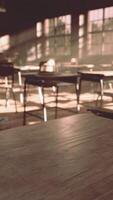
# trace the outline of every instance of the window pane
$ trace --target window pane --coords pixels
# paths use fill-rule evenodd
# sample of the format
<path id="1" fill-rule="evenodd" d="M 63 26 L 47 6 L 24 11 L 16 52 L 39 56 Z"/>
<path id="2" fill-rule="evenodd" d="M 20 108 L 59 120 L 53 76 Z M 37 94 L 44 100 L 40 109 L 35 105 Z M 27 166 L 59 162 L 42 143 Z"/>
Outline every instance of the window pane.
<path id="1" fill-rule="evenodd" d="M 55 24 L 54 26 L 55 22 L 54 19 L 46 19 L 44 22 L 44 32 L 45 36 L 51 36 L 55 34 Z"/>
<path id="2" fill-rule="evenodd" d="M 34 46 L 30 48 L 27 53 L 27 61 L 34 61 L 36 58 L 36 50 Z"/>
<path id="3" fill-rule="evenodd" d="M 71 24 L 71 15 L 66 15 L 66 24 Z"/>
<path id="4" fill-rule="evenodd" d="M 102 30 L 103 22 L 103 9 L 96 9 L 98 10 L 93 10 L 88 12 L 88 30 L 89 32 L 100 31 Z"/>
<path id="5" fill-rule="evenodd" d="M 58 23 L 58 27 L 57 25 L 55 31 L 56 29 L 56 35 L 66 34 L 65 33 L 65 24 L 63 24 L 63 21 L 61 25 L 61 21 L 60 23 L 59 21 L 60 25 Z"/>
<path id="6" fill-rule="evenodd" d="M 44 32 L 47 37 L 49 34 L 49 19 L 46 19 L 44 23 Z"/>
<path id="7" fill-rule="evenodd" d="M 38 44 L 37 45 L 37 57 L 39 60 L 42 56 L 42 44 L 40 43 Z"/>
<path id="8" fill-rule="evenodd" d="M 102 44 L 102 42 L 103 34 L 101 33 L 95 33 L 93 34 L 88 34 L 88 44 Z"/>
<path id="9" fill-rule="evenodd" d="M 71 51 L 70 49 L 71 45 L 71 40 L 70 36 L 65 36 L 67 37 L 62 36 L 64 37 L 56 37 L 56 41 L 55 39 L 56 43 L 55 41 L 56 53 L 58 55 L 70 55 Z"/>
<path id="10" fill-rule="evenodd" d="M 79 48 L 83 48 L 84 44 L 84 39 L 83 38 L 79 38 Z"/>
<path id="11" fill-rule="evenodd" d="M 113 30 L 113 19 L 106 19 L 104 22 L 104 29 L 107 30 Z"/>
<path id="12" fill-rule="evenodd" d="M 83 26 L 84 24 L 84 15 L 80 15 L 79 18 L 79 26 Z"/>
<path id="13" fill-rule="evenodd" d="M 79 29 L 79 37 L 83 36 L 84 34 L 84 28 L 82 27 L 80 28 Z"/>
<path id="14" fill-rule="evenodd" d="M 50 53 L 50 47 L 49 40 L 46 40 L 45 47 L 45 55 L 49 55 Z"/>
<path id="15" fill-rule="evenodd" d="M 57 48 L 64 47 L 65 45 L 65 37 L 56 37 L 55 42 L 56 49 Z"/>
<path id="16" fill-rule="evenodd" d="M 48 41 L 49 43 L 49 47 L 50 51 L 49 49 L 51 55 L 54 55 L 55 43 L 55 38 L 54 37 L 52 38 L 47 39 L 50 41 Z"/>
<path id="17" fill-rule="evenodd" d="M 104 43 L 109 43 L 113 43 L 113 32 L 108 32 L 104 33 Z M 113 45 L 113 44 L 112 44 L 112 45 Z"/>
<path id="18" fill-rule="evenodd" d="M 91 45 L 93 46 L 89 46 L 88 49 L 88 55 L 96 55 L 100 54 L 101 56 L 102 52 L 102 46 L 100 45 Z"/>
<path id="19" fill-rule="evenodd" d="M 65 39 L 65 44 L 64 55 L 66 56 L 67 55 L 71 55 L 71 37 L 70 36 L 66 36 Z M 74 44 L 73 43 L 73 45 L 74 45 Z"/>
<path id="20" fill-rule="evenodd" d="M 56 33 L 57 35 L 66 34 L 70 34 L 71 32 L 71 16 L 69 15 L 65 15 L 67 16 L 61 16 L 57 18 L 55 18 L 55 27 Z"/>
<path id="21" fill-rule="evenodd" d="M 97 20 L 99 21 L 92 21 L 88 23 L 88 30 L 89 32 L 100 31 L 102 30 L 103 22 L 102 20 Z"/>
<path id="22" fill-rule="evenodd" d="M 49 35 L 54 35 L 55 33 L 55 28 L 54 19 L 50 19 L 49 22 Z"/>
<path id="23" fill-rule="evenodd" d="M 109 7 L 105 8 L 105 18 L 109 19 L 107 18 L 113 18 L 113 7 Z"/>
<path id="24" fill-rule="evenodd" d="M 88 34 L 88 40 L 87 45 L 88 43 L 87 47 L 88 51 L 88 55 L 95 55 L 103 53 L 102 52 L 102 48 L 103 34 L 101 33 L 97 33 L 93 34 Z"/>
<path id="25" fill-rule="evenodd" d="M 103 9 L 96 9 L 98 10 L 93 10 L 88 12 L 88 21 L 91 21 L 102 20 L 103 16 Z"/>
<path id="26" fill-rule="evenodd" d="M 71 25 L 66 24 L 65 27 L 65 34 L 71 34 Z"/>
<path id="27" fill-rule="evenodd" d="M 81 58 L 83 54 L 84 41 L 84 38 L 82 37 L 80 38 L 79 39 L 79 58 Z"/>
<path id="28" fill-rule="evenodd" d="M 42 35 L 42 23 L 40 22 L 39 21 L 36 25 L 36 36 L 39 37 Z"/>
<path id="29" fill-rule="evenodd" d="M 112 54 L 113 50 L 113 45 L 111 44 L 104 44 L 104 49 L 103 54 Z"/>

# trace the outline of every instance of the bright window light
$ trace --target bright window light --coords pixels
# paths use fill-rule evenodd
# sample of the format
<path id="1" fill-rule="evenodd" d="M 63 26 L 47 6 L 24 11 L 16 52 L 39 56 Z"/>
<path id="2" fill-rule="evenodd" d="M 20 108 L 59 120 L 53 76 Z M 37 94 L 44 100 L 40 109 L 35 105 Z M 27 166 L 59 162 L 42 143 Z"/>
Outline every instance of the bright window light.
<path id="1" fill-rule="evenodd" d="M 9 35 L 5 35 L 5 36 L 0 37 L 0 52 L 2 52 L 9 49 L 10 45 L 10 36 Z"/>
<path id="2" fill-rule="evenodd" d="M 88 20 L 90 21 L 101 20 L 103 17 L 103 9 L 98 9 L 90 11 L 88 13 Z"/>
<path id="3" fill-rule="evenodd" d="M 36 36 L 39 37 L 42 35 L 42 23 L 41 22 L 37 22 L 36 27 Z"/>
<path id="4" fill-rule="evenodd" d="M 106 8 L 105 9 L 105 18 L 113 18 L 113 7 L 108 7 Z"/>

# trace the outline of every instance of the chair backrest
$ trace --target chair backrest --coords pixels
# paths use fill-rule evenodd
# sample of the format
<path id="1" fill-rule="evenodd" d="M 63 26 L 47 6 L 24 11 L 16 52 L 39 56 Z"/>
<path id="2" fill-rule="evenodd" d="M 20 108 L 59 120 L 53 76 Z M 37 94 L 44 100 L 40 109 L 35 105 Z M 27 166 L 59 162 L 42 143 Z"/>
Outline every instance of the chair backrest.
<path id="1" fill-rule="evenodd" d="M 39 72 L 43 72 L 44 71 L 45 72 L 46 71 L 46 67 L 47 61 L 41 61 L 39 64 Z"/>
<path id="2" fill-rule="evenodd" d="M 15 71 L 12 63 L 0 63 L 0 77 L 5 77 L 3 78 L 7 77 L 7 78 L 11 77 L 12 83 L 14 83 L 14 75 Z"/>
<path id="3" fill-rule="evenodd" d="M 0 63 L 0 76 L 10 76 L 14 75 L 14 70 L 13 63 Z"/>
<path id="4" fill-rule="evenodd" d="M 39 71 L 42 72 L 54 72 L 55 70 L 55 60 L 53 59 L 49 59 L 48 61 L 44 61 L 40 62 L 39 67 L 40 65 L 40 67 Z"/>

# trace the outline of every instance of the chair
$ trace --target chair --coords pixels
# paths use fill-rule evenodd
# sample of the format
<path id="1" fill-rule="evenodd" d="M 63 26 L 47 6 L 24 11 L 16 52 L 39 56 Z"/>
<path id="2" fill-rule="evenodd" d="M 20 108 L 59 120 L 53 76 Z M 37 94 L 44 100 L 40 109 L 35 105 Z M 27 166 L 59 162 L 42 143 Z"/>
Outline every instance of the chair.
<path id="1" fill-rule="evenodd" d="M 17 113 L 17 108 L 15 95 L 14 90 L 14 77 L 15 71 L 13 67 L 13 64 L 11 63 L 0 63 L 0 88 L 4 90 L 5 90 L 5 94 L 6 104 L 5 104 L 7 108 L 9 98 L 10 96 L 10 92 L 12 93 L 15 104 L 15 108 Z"/>

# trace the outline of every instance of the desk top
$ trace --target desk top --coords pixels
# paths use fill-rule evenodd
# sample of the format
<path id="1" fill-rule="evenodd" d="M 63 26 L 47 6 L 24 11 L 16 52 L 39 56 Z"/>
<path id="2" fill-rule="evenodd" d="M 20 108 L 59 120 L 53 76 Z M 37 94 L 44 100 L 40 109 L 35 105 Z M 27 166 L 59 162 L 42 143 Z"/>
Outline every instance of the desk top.
<path id="1" fill-rule="evenodd" d="M 84 71 L 79 71 L 80 75 L 81 74 L 87 75 L 86 74 L 92 75 L 96 75 L 99 76 L 97 75 L 104 76 L 113 76 L 113 70 L 109 71 L 94 71 L 82 70 Z"/>
<path id="2" fill-rule="evenodd" d="M 79 74 L 82 80 L 93 81 L 99 81 L 99 83 L 101 79 L 108 80 L 113 80 L 113 70 L 111 71 L 79 71 Z"/>
<path id="3" fill-rule="evenodd" d="M 38 81 L 42 80 L 49 81 L 60 81 L 67 82 L 71 82 L 73 83 L 77 81 L 77 78 L 80 76 L 76 73 L 65 73 L 49 72 L 40 72 L 42 73 L 38 73 L 34 75 L 25 75 L 26 78 L 29 82 L 29 80 Z"/>
<path id="4" fill-rule="evenodd" d="M 50 121 L 46 123 L 42 123 L 39 125 L 26 126 L 7 130 L 0 132 L 0 199 L 7 200 L 68 200 L 72 199 L 81 200 L 102 200 L 104 199 L 109 200 L 113 199 L 113 121 L 108 119 L 101 118 L 91 114 L 78 114 L 78 115 Z"/>
<path id="5" fill-rule="evenodd" d="M 30 70 L 28 71 L 37 70 L 35 71 L 39 70 L 39 66 L 29 65 L 25 65 L 27 66 L 15 66 L 14 68 L 18 70 L 19 71 L 24 71 L 22 72 L 27 71 Z"/>
<path id="6" fill-rule="evenodd" d="M 77 64 L 69 62 L 65 62 L 60 64 L 62 65 L 60 66 L 69 67 L 81 68 L 85 67 L 90 69 L 94 68 L 94 64 L 84 64 L 86 63 L 82 64 Z"/>

